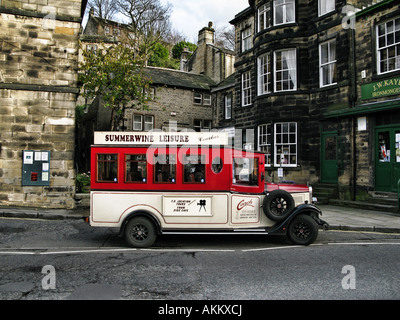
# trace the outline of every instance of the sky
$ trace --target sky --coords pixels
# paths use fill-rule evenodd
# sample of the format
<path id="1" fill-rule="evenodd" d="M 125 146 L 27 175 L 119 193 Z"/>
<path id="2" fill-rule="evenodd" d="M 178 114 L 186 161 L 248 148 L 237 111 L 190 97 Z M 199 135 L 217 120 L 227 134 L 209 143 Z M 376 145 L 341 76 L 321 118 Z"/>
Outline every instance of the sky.
<path id="1" fill-rule="evenodd" d="M 234 19 L 235 15 L 247 8 L 249 4 L 248 0 L 161 0 L 162 4 L 170 3 L 172 6 L 171 22 L 172 20 L 173 29 L 175 29 L 186 37 L 186 41 L 197 43 L 198 31 L 207 26 L 210 20 L 214 23 L 214 27 L 220 27 L 231 26 L 228 22 Z"/>

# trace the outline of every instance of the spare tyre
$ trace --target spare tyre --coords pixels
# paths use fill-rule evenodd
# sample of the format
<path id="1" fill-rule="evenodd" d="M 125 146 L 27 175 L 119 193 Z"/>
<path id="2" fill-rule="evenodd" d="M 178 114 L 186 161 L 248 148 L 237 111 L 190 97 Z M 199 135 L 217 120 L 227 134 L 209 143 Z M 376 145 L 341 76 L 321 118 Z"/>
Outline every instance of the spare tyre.
<path id="1" fill-rule="evenodd" d="M 263 210 L 265 215 L 270 219 L 274 221 L 281 221 L 285 219 L 290 213 L 295 206 L 294 198 L 287 192 L 283 190 L 275 190 L 266 195 L 263 201 Z"/>

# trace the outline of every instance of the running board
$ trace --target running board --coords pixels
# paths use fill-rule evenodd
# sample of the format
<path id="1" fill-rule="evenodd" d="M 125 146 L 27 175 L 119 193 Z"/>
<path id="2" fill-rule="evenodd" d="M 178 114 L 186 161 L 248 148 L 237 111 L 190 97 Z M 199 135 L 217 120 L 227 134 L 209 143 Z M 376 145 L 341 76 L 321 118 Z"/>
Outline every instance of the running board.
<path id="1" fill-rule="evenodd" d="M 244 235 L 268 235 L 268 232 L 264 229 L 232 229 L 234 230 L 226 231 L 227 230 L 219 231 L 214 230 L 206 231 L 162 231 L 161 234 L 166 235 L 235 235 L 233 234 L 239 235 L 237 234 Z"/>

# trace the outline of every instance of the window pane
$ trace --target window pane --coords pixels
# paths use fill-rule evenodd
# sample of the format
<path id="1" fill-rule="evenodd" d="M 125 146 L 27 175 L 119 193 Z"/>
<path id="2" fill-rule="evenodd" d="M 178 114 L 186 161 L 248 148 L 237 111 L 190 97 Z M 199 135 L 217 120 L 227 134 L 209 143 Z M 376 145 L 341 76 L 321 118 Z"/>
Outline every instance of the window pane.
<path id="1" fill-rule="evenodd" d="M 194 96 L 194 103 L 197 104 L 202 104 L 202 94 L 200 93 L 195 93 Z"/>
<path id="2" fill-rule="evenodd" d="M 183 159 L 184 171 L 184 182 L 187 183 L 205 183 L 205 156 L 203 155 L 184 155 Z"/>
<path id="3" fill-rule="evenodd" d="M 248 158 L 234 158 L 234 174 L 233 183 L 237 184 L 252 185 L 258 185 L 258 159 Z"/>
<path id="4" fill-rule="evenodd" d="M 146 155 L 126 155 L 126 174 L 125 176 L 126 182 L 132 182 L 145 183 L 147 180 L 147 166 Z"/>
<path id="5" fill-rule="evenodd" d="M 154 116 L 145 116 L 144 119 L 144 129 L 145 131 L 149 131 L 153 130 L 154 126 Z"/>
<path id="6" fill-rule="evenodd" d="M 97 181 L 100 182 L 118 182 L 117 176 L 118 172 L 118 155 L 116 154 L 98 154 L 97 157 Z"/>
<path id="7" fill-rule="evenodd" d="M 142 131 L 142 116 L 140 115 L 134 115 L 133 118 L 133 130 L 136 131 Z"/>
<path id="8" fill-rule="evenodd" d="M 176 181 L 176 160 L 175 155 L 157 155 L 156 157 L 155 155 L 154 178 L 155 182 L 160 183 L 175 183 Z"/>
<path id="9" fill-rule="evenodd" d="M 280 166 L 297 166 L 297 125 L 295 122 L 289 123 L 275 124 L 275 165 Z"/>
<path id="10" fill-rule="evenodd" d="M 211 95 L 209 94 L 204 94 L 204 102 L 203 100 L 204 105 L 211 105 Z"/>
<path id="11" fill-rule="evenodd" d="M 275 87 L 276 91 L 291 90 L 296 90 L 297 86 L 297 74 L 296 49 L 290 49 L 288 50 L 284 50 L 275 52 Z"/>
<path id="12" fill-rule="evenodd" d="M 400 19 L 395 19 L 382 24 L 377 27 L 378 39 L 378 54 L 377 52 L 378 59 L 377 63 L 379 68 L 379 73 L 381 73 L 400 69 L 400 54 L 399 50 L 400 40 Z"/>

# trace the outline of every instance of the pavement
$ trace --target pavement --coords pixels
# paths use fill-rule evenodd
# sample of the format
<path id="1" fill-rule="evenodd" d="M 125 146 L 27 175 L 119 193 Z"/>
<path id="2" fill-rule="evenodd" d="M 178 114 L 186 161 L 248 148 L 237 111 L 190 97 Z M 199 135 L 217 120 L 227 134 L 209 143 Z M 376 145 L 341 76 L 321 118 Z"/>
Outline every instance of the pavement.
<path id="1" fill-rule="evenodd" d="M 392 213 L 381 211 L 360 209 L 341 206 L 316 204 L 322 210 L 322 215 L 321 219 L 325 221 L 329 224 L 329 230 L 362 231 L 390 233 L 400 233 L 400 213 Z M 89 208 L 79 208 L 74 210 L 54 209 L 41 209 L 18 207 L 0 207 L 0 217 L 34 219 L 47 219 L 52 220 L 75 219 L 84 219 L 89 216 Z"/>

